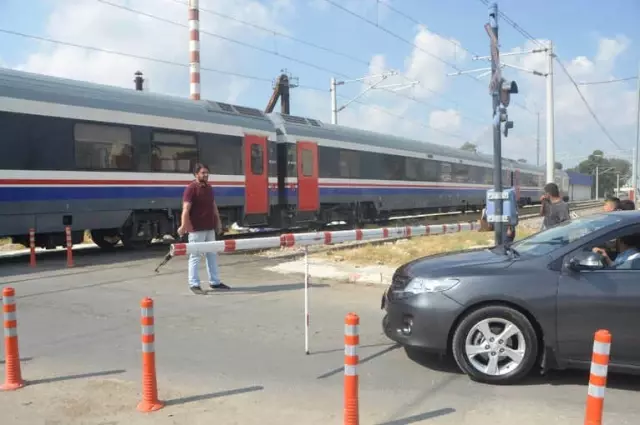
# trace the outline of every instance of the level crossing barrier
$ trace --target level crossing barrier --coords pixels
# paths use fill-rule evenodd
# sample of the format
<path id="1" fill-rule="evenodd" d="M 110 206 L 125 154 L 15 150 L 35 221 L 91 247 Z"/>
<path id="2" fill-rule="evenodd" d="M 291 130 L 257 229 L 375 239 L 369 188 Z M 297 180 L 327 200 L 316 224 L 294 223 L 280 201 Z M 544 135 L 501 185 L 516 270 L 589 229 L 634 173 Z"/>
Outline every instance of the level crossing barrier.
<path id="1" fill-rule="evenodd" d="M 308 247 L 316 245 L 331 245 L 348 242 L 363 241 L 382 241 L 422 236 L 437 235 L 467 231 L 479 230 L 481 225 L 477 222 L 411 226 L 388 228 L 364 229 L 301 233 L 296 234 L 290 233 L 278 236 L 246 239 L 236 239 L 205 242 L 175 243 L 170 246 L 170 251 L 164 262 L 175 256 L 198 255 L 208 253 L 232 253 L 253 250 L 268 249 L 300 246 L 304 253 L 304 309 L 305 331 L 305 353 L 309 354 L 310 315 L 309 310 L 309 257 Z"/>

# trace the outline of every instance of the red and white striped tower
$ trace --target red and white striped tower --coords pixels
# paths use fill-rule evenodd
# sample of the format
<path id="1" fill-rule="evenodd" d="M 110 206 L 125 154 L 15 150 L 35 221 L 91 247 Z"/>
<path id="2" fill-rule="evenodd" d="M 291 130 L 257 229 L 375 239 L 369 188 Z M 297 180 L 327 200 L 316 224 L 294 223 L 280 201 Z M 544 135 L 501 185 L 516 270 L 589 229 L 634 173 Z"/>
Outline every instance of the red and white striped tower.
<path id="1" fill-rule="evenodd" d="M 189 0 L 189 32 L 190 36 L 189 40 L 190 60 L 190 98 L 194 100 L 200 100 L 200 59 L 199 26 L 199 7 L 198 0 Z"/>

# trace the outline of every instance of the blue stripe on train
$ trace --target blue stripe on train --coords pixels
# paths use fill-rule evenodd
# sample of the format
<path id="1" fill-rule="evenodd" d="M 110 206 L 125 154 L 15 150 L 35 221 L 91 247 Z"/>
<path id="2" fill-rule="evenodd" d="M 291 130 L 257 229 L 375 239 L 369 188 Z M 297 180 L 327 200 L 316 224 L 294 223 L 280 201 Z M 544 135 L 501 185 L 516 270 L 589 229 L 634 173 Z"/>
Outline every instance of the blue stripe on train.
<path id="1" fill-rule="evenodd" d="M 128 199 L 151 198 L 180 198 L 185 188 L 168 186 L 164 187 L 141 187 L 137 186 L 121 187 L 103 187 L 83 186 L 81 187 L 0 187 L 0 202 L 49 201 L 96 199 Z M 427 192 L 431 195 L 450 195 L 454 193 L 459 196 L 467 196 L 485 193 L 486 189 L 474 188 L 414 188 L 403 187 L 399 188 L 343 187 L 341 188 L 320 188 L 320 196 L 352 196 L 423 195 Z M 244 187 L 215 187 L 215 197 L 243 197 L 245 193 Z M 536 191 L 521 191 L 521 196 L 537 195 Z M 288 196 L 297 195 L 297 190 L 288 189 Z"/>

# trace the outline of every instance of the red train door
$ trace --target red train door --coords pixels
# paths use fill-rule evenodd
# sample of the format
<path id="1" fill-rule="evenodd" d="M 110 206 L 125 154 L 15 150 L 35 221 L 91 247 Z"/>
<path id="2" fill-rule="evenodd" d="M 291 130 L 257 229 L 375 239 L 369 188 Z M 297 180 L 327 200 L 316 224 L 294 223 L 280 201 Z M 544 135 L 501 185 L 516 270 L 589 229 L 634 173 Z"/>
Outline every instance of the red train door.
<path id="1" fill-rule="evenodd" d="M 318 172 L 317 143 L 300 141 L 297 144 L 297 163 L 298 185 L 298 211 L 315 211 L 319 210 L 319 197 Z"/>
<path id="2" fill-rule="evenodd" d="M 269 210 L 268 183 L 268 160 L 267 137 L 245 134 L 244 139 L 244 161 L 245 187 L 245 215 L 254 214 L 268 214 Z"/>

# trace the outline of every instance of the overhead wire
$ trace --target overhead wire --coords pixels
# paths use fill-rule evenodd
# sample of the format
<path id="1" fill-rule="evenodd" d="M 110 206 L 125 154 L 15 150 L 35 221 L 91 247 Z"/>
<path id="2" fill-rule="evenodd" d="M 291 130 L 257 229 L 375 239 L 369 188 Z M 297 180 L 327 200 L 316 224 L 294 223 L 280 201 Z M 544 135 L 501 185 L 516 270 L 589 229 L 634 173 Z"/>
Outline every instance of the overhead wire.
<path id="1" fill-rule="evenodd" d="M 199 10 L 206 13 L 226 19 L 275 35 L 291 40 L 310 47 L 350 59 L 351 60 L 370 67 L 370 61 L 366 61 L 350 55 L 337 51 L 333 49 L 303 40 L 266 27 L 231 16 L 220 12 L 205 8 L 200 7 Z M 387 91 L 397 96 L 431 108 L 441 108 L 433 103 L 419 99 L 414 96 L 392 91 Z M 446 96 L 442 93 L 431 89 L 428 87 L 420 85 L 426 90 L 449 101 L 458 107 L 459 103 L 451 97 Z M 461 117 L 480 123 L 485 123 L 486 120 L 466 115 L 460 114 Z M 189 3 L 182 0 L 168 0 L 185 6 Z M 108 2 L 97 0 L 103 3 L 116 7 L 118 6 Z M 462 46 L 447 39 L 450 42 L 463 49 L 469 51 Z M 344 77 L 344 75 L 336 74 Z"/>
<path id="2" fill-rule="evenodd" d="M 622 149 L 620 145 L 614 140 L 608 131 L 601 122 L 582 93 L 579 87 L 562 62 L 559 57 L 555 54 L 556 61 L 569 79 L 575 88 L 588 111 L 598 125 L 602 131 L 607 137 L 618 149 Z"/>
<path id="3" fill-rule="evenodd" d="M 250 22 L 210 9 L 204 8 L 199 6 L 200 11 L 247 26 L 287 39 L 291 40 L 304 45 L 336 55 L 367 66 L 370 66 L 370 61 L 365 60 L 345 53 L 298 38 L 273 29 L 272 29 Z M 169 0 L 175 3 L 188 6 L 190 2 L 181 0 Z"/>
<path id="4" fill-rule="evenodd" d="M 0 33 L 46 42 L 59 45 L 119 56 L 131 58 L 184 68 L 189 68 L 188 64 L 162 59 L 147 56 L 91 46 L 84 45 L 20 32 L 8 29 L 0 28 Z M 466 141 L 467 139 L 459 135 L 443 131 L 429 126 L 420 121 L 414 120 L 387 110 L 387 109 L 355 100 L 354 103 L 357 103 L 367 108 L 376 110 L 398 119 L 417 124 L 423 127 L 437 131 L 451 137 Z M 201 70 L 241 78 L 262 82 L 272 83 L 272 79 L 213 68 L 205 67 L 201 67 Z M 298 85 L 297 88 L 301 88 L 307 90 L 326 93 L 330 90 L 304 85 Z M 338 95 L 341 98 L 348 99 L 346 96 Z"/>
<path id="5" fill-rule="evenodd" d="M 316 69 L 322 71 L 348 79 L 353 78 L 348 75 L 305 61 L 271 50 L 265 48 L 241 41 L 236 39 L 200 29 L 199 32 L 202 34 L 209 35 L 233 43 L 265 53 L 284 58 Z M 135 9 L 126 6 L 113 3 L 107 0 L 96 0 L 97 2 L 143 16 L 183 28 L 189 28 L 188 25 Z M 429 126 L 427 127 L 442 134 L 463 140 L 467 140 L 464 137 Z M 399 94 L 392 90 L 384 88 L 378 88 L 381 90 L 395 94 L 399 96 L 407 98 L 406 95 Z M 363 102 L 354 102 L 361 104 Z M 407 99 L 414 100 L 412 98 Z"/>
<path id="6" fill-rule="evenodd" d="M 594 85 L 605 84 L 621 82 L 632 80 L 637 80 L 638 78 L 637 76 L 633 76 L 631 77 L 614 79 L 610 80 L 600 81 L 586 82 L 578 83 L 578 85 Z"/>

